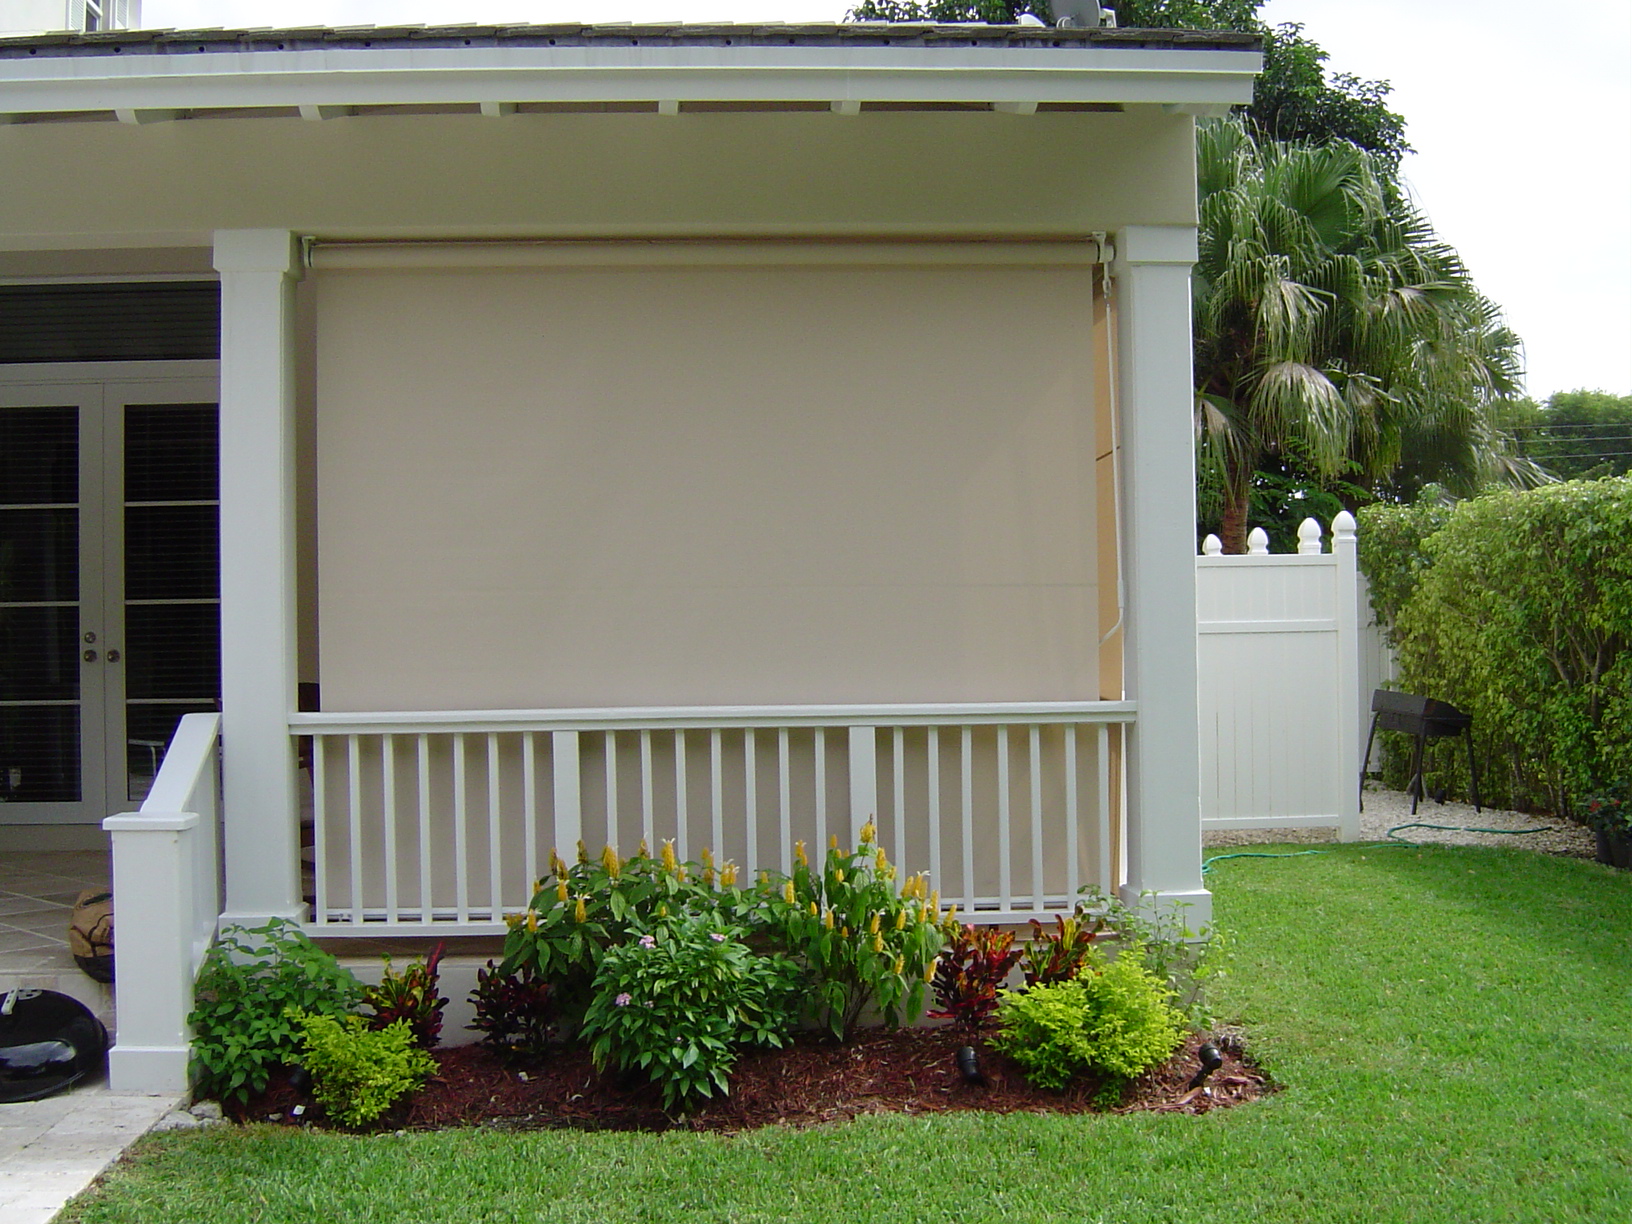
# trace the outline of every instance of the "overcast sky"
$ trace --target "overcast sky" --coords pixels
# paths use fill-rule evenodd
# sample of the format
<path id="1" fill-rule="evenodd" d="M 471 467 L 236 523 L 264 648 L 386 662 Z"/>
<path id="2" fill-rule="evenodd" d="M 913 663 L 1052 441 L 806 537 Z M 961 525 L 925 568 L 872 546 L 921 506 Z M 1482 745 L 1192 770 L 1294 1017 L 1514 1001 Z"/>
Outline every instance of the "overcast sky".
<path id="1" fill-rule="evenodd" d="M 1632 5 L 1625 0 L 1575 0 L 1548 22 L 1531 0 L 1267 0 L 1261 13 L 1270 22 L 1296 21 L 1331 54 L 1328 69 L 1393 83 L 1392 106 L 1406 117 L 1414 153 L 1404 162 L 1405 177 L 1442 237 L 1460 250 L 1479 283 L 1525 340 L 1531 395 L 1541 398 L 1557 390 L 1585 387 L 1632 395 Z M 143 0 L 143 24 L 150 27 L 338 25 L 518 21 L 837 20 L 846 0 L 172 0 Z"/>

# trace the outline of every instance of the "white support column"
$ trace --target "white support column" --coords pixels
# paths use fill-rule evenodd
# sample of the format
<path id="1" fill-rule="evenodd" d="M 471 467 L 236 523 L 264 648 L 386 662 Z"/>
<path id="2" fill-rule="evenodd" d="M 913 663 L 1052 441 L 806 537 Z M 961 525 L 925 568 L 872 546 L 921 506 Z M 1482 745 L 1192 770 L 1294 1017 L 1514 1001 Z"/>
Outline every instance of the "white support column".
<path id="1" fill-rule="evenodd" d="M 1115 238 L 1118 369 L 1117 392 L 1123 462 L 1121 521 L 1125 574 L 1125 692 L 1139 707 L 1127 739 L 1127 875 L 1121 895 L 1131 905 L 1148 891 L 1160 902 L 1188 903 L 1185 919 L 1193 929 L 1211 921 L 1211 894 L 1202 886 L 1201 863 L 1194 532 L 1194 471 L 1190 272 L 1198 251 L 1193 227 L 1124 228 Z"/>
<path id="2" fill-rule="evenodd" d="M 193 1007 L 193 897 L 199 816 L 193 813 L 141 814 L 127 813 L 106 818 L 102 827 L 112 834 L 115 895 L 119 898 L 119 937 L 115 953 L 117 976 L 123 985 L 118 996 L 117 1042 L 109 1057 L 109 1085 L 117 1092 L 182 1092 L 187 1089 L 190 1040 L 187 1018 Z"/>
<path id="3" fill-rule="evenodd" d="M 287 720 L 296 703 L 297 647 L 296 613 L 293 287 L 302 270 L 296 236 L 283 230 L 235 230 L 215 233 L 214 262 L 221 279 L 221 577 L 224 813 L 227 918 L 237 921 L 278 915 L 303 919 L 295 757 Z"/>

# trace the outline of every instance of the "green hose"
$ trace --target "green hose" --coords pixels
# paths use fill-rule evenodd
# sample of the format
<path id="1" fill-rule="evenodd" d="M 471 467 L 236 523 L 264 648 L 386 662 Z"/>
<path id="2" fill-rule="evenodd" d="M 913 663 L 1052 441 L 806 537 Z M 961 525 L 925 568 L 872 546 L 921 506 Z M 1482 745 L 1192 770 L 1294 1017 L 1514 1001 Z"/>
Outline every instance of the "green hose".
<path id="1" fill-rule="evenodd" d="M 1520 835 L 1557 831 L 1551 826 L 1516 830 L 1466 826 L 1448 826 L 1411 821 L 1388 829 L 1385 842 L 1368 844 L 1358 847 L 1364 849 L 1415 847 L 1422 844 L 1397 836 L 1403 830 L 1415 828 L 1443 831 L 1511 835 Z M 1327 850 L 1307 850 L 1286 853 L 1240 852 L 1218 855 L 1205 859 L 1202 865 L 1202 875 L 1209 874 L 1214 863 L 1239 858 L 1287 858 L 1332 853 Z"/>

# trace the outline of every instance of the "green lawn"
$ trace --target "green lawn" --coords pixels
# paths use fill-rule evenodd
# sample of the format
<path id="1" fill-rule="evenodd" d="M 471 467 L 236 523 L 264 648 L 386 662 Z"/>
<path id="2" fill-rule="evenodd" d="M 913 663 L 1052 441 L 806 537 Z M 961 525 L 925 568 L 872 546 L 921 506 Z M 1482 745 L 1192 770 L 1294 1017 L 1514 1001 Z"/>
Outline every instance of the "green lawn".
<path id="1" fill-rule="evenodd" d="M 809 1132 L 770 1130 L 741 1137 L 449 1133 L 361 1138 L 264 1128 L 154 1137 L 61 1221 L 298 1224 L 541 1221 L 817 1221 L 1190 1222 L 1632 1221 L 1632 874 L 1515 850 L 1345 847 L 1320 856 L 1221 861 L 1210 875 L 1220 920 L 1236 934 L 1233 971 L 1221 989 L 1223 1015 L 1247 1025 L 1259 1055 L 1286 1088 L 1263 1102 L 1207 1116 L 882 1118 Z"/>

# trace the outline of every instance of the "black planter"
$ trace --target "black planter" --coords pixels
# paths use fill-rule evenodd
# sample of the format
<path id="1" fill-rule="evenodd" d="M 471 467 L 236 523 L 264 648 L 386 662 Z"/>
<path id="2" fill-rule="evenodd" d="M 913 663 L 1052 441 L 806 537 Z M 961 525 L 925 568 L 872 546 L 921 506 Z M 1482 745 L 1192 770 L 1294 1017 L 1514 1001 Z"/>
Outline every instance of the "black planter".
<path id="1" fill-rule="evenodd" d="M 1601 831 L 1595 831 L 1597 861 L 1624 870 L 1632 870 L 1632 836 L 1624 835 L 1614 835 Z"/>

